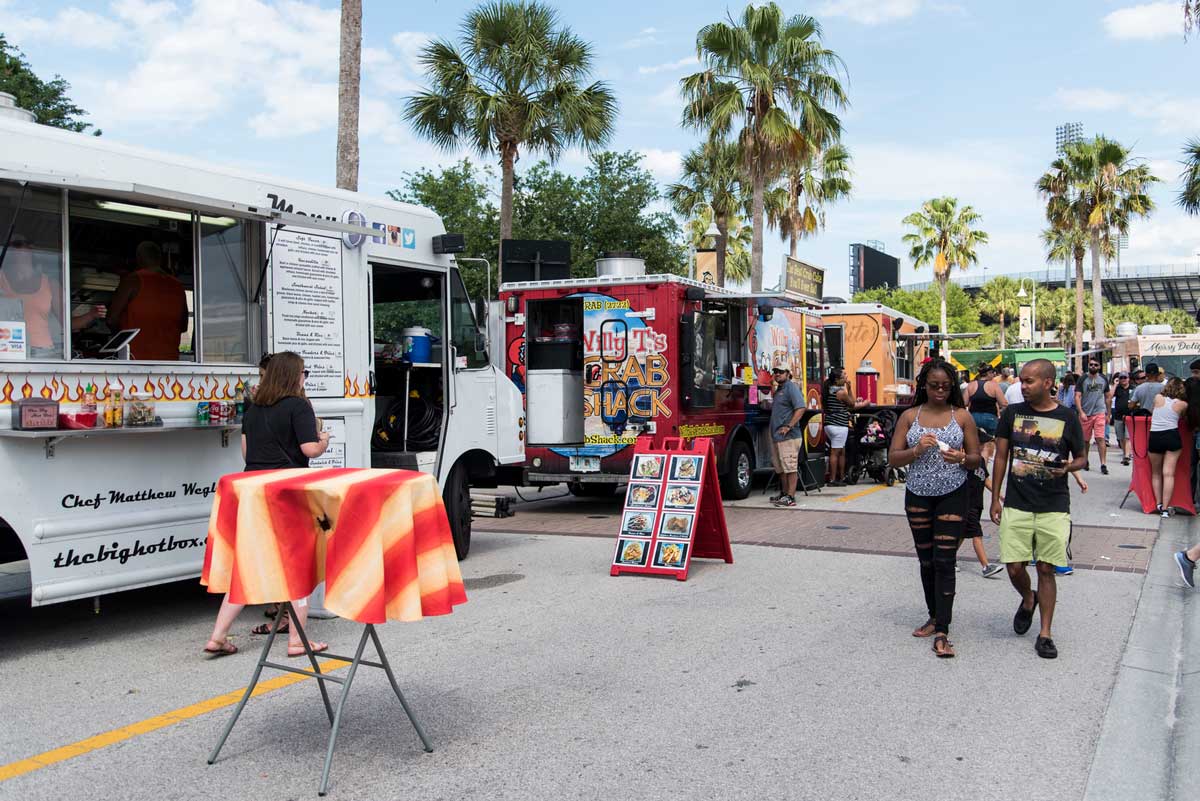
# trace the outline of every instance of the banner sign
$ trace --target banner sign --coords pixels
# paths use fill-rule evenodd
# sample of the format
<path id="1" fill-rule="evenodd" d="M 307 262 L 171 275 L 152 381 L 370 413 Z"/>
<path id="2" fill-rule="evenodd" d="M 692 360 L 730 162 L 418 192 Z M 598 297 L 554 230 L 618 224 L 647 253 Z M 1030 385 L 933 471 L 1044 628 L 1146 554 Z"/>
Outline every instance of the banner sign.
<path id="1" fill-rule="evenodd" d="M 823 297 L 824 269 L 785 255 L 784 290 L 794 292 L 819 301 Z"/>
<path id="2" fill-rule="evenodd" d="M 701 249 L 696 251 L 695 256 L 693 280 L 702 283 L 714 286 L 718 285 L 717 276 L 717 251 L 710 249 Z"/>
<path id="3" fill-rule="evenodd" d="M 1027 342 L 1032 342 L 1033 337 L 1032 310 L 1030 306 L 1026 305 L 1019 306 L 1019 330 L 1018 339 Z"/>
<path id="4" fill-rule="evenodd" d="M 679 438 L 667 438 L 660 449 L 652 447 L 649 438 L 639 438 L 636 446 L 610 575 L 630 573 L 668 575 L 686 581 L 692 558 L 718 558 L 732 564 L 732 553 L 720 493 L 715 454 L 710 438 L 697 438 L 689 441 Z"/>

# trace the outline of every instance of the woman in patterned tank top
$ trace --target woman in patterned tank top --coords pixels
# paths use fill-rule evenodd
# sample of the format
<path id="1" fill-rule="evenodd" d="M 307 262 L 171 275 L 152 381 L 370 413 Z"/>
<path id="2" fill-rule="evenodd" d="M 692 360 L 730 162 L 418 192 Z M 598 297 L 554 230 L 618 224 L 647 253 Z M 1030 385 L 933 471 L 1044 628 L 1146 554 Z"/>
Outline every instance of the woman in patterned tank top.
<path id="1" fill-rule="evenodd" d="M 933 637 L 933 650 L 939 658 L 953 657 L 955 653 L 948 636 L 956 587 L 955 567 L 957 550 L 964 535 L 968 473 L 981 464 L 976 424 L 967 411 L 954 369 L 944 361 L 936 358 L 926 363 L 919 374 L 912 407 L 903 413 L 896 425 L 889 454 L 889 464 L 893 467 L 908 466 L 905 500 L 905 510 L 914 541 L 928 616 L 927 621 L 912 632 L 915 637 Z"/>

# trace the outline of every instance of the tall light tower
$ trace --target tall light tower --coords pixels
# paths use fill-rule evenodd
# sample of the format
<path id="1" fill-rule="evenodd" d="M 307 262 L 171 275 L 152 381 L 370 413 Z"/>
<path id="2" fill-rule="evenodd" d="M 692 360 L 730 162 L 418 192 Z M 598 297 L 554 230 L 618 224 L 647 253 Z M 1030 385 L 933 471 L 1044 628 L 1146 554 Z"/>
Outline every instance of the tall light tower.
<path id="1" fill-rule="evenodd" d="M 1083 141 L 1083 127 L 1081 122 L 1068 122 L 1055 127 L 1056 154 L 1060 157 L 1064 155 L 1069 144 L 1077 143 Z M 1069 256 L 1065 261 L 1065 287 L 1069 289 L 1072 284 L 1072 267 L 1071 260 Z"/>

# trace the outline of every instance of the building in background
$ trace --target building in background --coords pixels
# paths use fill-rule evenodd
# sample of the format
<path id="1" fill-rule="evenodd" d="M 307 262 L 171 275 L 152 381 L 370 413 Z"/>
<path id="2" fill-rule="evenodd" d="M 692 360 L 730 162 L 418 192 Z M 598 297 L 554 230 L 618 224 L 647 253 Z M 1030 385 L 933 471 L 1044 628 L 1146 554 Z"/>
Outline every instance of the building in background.
<path id="1" fill-rule="evenodd" d="M 850 244 L 849 267 L 849 283 L 851 296 L 860 291 L 876 288 L 895 288 L 899 286 L 899 260 L 885 252 L 883 244 L 876 241 Z"/>

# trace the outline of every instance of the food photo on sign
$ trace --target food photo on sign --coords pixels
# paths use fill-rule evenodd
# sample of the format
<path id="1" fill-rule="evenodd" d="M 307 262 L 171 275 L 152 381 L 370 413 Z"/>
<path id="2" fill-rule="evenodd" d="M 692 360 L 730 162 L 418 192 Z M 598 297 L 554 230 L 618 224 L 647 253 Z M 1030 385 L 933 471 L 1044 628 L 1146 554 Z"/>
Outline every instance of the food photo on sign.
<path id="1" fill-rule="evenodd" d="M 671 463 L 670 481 L 699 481 L 701 474 L 702 458 L 693 456 L 674 456 Z"/>
<path id="2" fill-rule="evenodd" d="M 665 512 L 658 533 L 658 537 L 681 539 L 688 539 L 691 534 L 694 517 L 691 513 L 671 512 Z"/>
<path id="3" fill-rule="evenodd" d="M 658 500 L 659 486 L 655 484 L 641 483 L 630 483 L 627 493 L 626 506 L 652 508 L 656 508 Z"/>
<path id="4" fill-rule="evenodd" d="M 652 566 L 663 568 L 674 569 L 681 569 L 685 563 L 685 559 L 688 547 L 688 543 L 672 543 L 658 542 Z"/>
<path id="5" fill-rule="evenodd" d="M 697 488 L 694 486 L 674 484 L 669 484 L 666 489 L 665 496 L 665 506 L 670 507 L 691 509 L 696 506 L 698 495 Z"/>
<path id="6" fill-rule="evenodd" d="M 622 534 L 637 536 L 649 536 L 653 530 L 656 518 L 655 512 L 649 511 L 627 511 L 624 515 L 622 529 Z"/>
<path id="7" fill-rule="evenodd" d="M 633 474 L 636 478 L 643 479 L 661 479 L 662 473 L 664 462 L 664 457 L 651 455 L 640 455 L 636 457 L 633 470 Z"/>
<path id="8" fill-rule="evenodd" d="M 618 546 L 614 564 L 641 566 L 646 566 L 649 553 L 650 543 L 646 540 L 619 539 Z"/>

